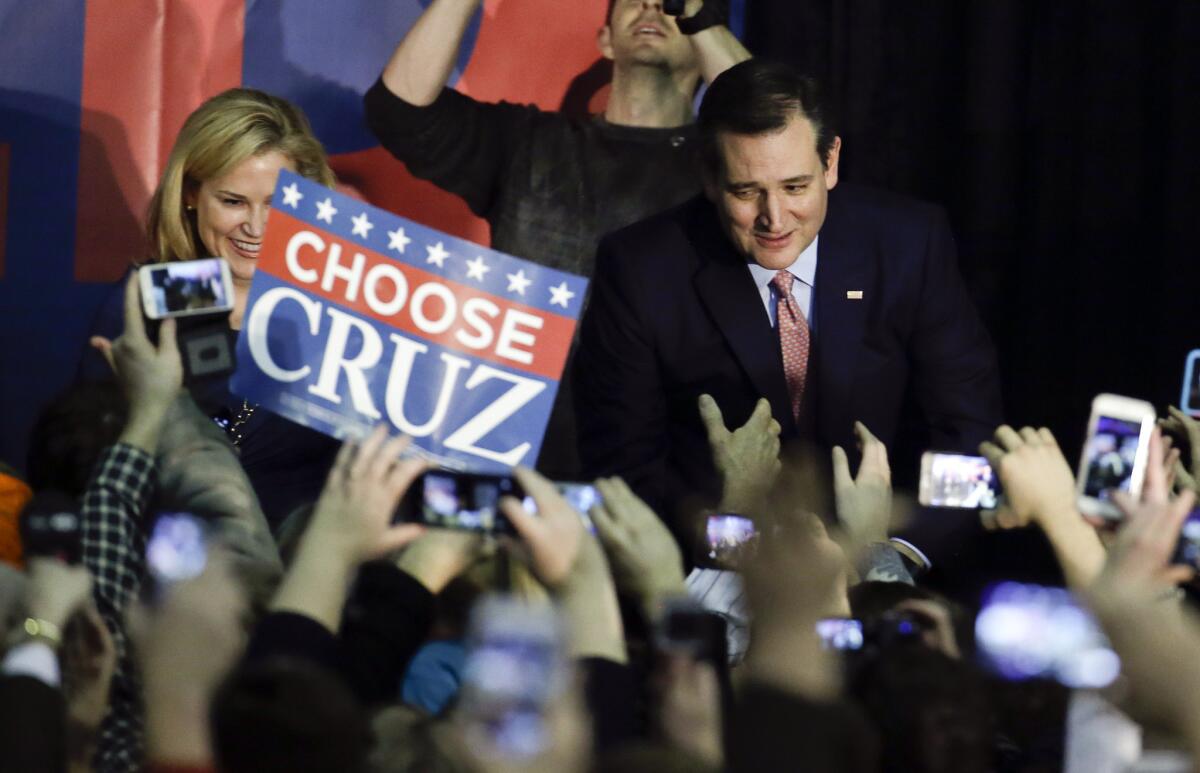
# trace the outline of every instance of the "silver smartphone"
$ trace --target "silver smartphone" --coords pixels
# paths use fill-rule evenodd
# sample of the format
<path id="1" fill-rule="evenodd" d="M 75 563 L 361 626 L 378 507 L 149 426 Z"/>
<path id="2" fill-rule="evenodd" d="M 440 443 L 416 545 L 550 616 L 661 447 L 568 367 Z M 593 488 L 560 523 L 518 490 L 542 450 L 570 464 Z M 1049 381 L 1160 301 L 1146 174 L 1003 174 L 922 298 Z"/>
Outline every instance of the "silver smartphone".
<path id="1" fill-rule="evenodd" d="M 1200 418 L 1200 349 L 1190 351 L 1185 362 L 1184 377 L 1179 404 L 1180 410 L 1196 418 Z"/>
<path id="2" fill-rule="evenodd" d="M 1114 519 L 1122 515 L 1111 499 L 1112 491 L 1124 491 L 1135 497 L 1140 495 L 1148 458 L 1149 440 L 1156 421 L 1155 407 L 1146 401 L 1110 394 L 1100 394 L 1094 400 L 1077 476 L 1078 506 L 1083 514 Z"/>
<path id="3" fill-rule="evenodd" d="M 233 307 L 233 295 L 229 265 L 223 258 L 207 258 L 195 260 L 152 264 L 141 267 L 138 271 L 143 310 L 147 318 L 155 320 L 230 311 Z"/>

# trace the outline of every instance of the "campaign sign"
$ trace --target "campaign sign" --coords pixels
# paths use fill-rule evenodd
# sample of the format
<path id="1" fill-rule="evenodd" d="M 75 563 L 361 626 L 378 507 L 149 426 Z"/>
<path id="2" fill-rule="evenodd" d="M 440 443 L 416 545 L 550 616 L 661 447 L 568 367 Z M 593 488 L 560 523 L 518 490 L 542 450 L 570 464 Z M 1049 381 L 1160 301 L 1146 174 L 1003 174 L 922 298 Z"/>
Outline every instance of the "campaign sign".
<path id="1" fill-rule="evenodd" d="M 440 465 L 492 473 L 536 460 L 587 287 L 585 278 L 537 265 L 422 226 L 285 171 L 280 175 L 238 342 L 238 368 L 230 384 L 233 392 L 285 417 L 335 437 L 358 437 L 382 420 L 413 438 L 420 450 Z"/>

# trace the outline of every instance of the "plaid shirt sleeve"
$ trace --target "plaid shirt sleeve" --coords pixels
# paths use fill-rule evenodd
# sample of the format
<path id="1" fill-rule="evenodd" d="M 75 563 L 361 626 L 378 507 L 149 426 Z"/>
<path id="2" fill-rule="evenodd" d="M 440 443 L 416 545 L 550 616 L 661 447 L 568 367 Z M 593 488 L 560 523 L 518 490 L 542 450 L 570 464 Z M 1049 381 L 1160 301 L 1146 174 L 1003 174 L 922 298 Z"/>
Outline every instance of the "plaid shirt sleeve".
<path id="1" fill-rule="evenodd" d="M 129 655 L 123 624 L 125 610 L 140 588 L 144 570 L 145 536 L 142 520 L 153 486 L 154 458 L 144 450 L 119 442 L 102 453 L 82 502 L 82 559 L 93 578 L 93 595 L 99 610 L 113 636 L 117 654 L 117 665 L 113 679 L 108 712 L 101 727 L 95 769 L 104 773 L 140 769 L 142 724 L 139 680 Z"/>

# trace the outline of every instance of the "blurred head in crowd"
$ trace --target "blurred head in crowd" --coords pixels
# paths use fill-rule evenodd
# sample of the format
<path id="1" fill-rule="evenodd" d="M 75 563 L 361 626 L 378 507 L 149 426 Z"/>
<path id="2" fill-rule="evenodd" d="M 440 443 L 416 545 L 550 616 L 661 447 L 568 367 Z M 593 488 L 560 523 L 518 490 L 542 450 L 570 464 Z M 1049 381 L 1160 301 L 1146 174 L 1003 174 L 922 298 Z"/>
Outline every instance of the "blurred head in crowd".
<path id="1" fill-rule="evenodd" d="M 95 382 L 74 385 L 45 408 L 39 416 L 31 432 L 27 460 L 28 482 L 35 491 L 53 489 L 80 498 L 85 490 L 100 452 L 116 441 L 125 423 L 128 412 L 127 402 L 118 385 L 112 382 Z"/>
<path id="2" fill-rule="evenodd" d="M 235 281 L 249 282 L 254 270 L 278 173 L 284 168 L 329 187 L 335 182 L 324 150 L 300 110 L 285 100 L 253 89 L 229 89 L 205 102 L 188 117 L 178 136 L 149 209 L 148 224 L 152 263 L 220 255 L 229 262 Z"/>
<path id="3" fill-rule="evenodd" d="M 351 773 L 365 770 L 371 742 L 371 732 L 367 717 L 350 691 L 337 677 L 306 661 L 276 658 L 244 666 L 234 671 L 218 691 L 212 706 L 212 726 L 215 757 L 219 769 L 230 773 L 285 769 L 294 773 L 336 771 Z"/>

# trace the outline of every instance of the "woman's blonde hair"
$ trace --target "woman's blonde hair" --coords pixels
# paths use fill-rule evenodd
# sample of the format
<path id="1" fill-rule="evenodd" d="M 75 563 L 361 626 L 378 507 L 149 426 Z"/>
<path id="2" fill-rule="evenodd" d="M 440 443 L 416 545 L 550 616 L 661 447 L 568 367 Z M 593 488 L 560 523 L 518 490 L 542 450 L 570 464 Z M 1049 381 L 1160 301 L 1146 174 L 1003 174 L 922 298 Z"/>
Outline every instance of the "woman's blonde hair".
<path id="1" fill-rule="evenodd" d="M 254 89 L 234 88 L 217 95 L 206 101 L 187 118 L 175 142 L 159 185 L 150 201 L 147 224 L 150 251 L 149 262 L 156 263 L 202 257 L 205 252 L 193 219 L 186 210 L 186 197 L 197 190 L 204 181 L 221 176 L 246 159 L 276 150 L 291 160 L 301 176 L 331 187 L 336 183 L 324 149 L 301 111 L 286 100 Z"/>

